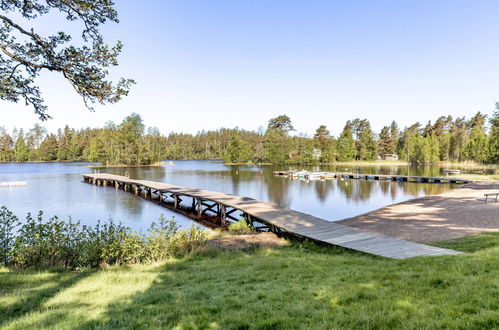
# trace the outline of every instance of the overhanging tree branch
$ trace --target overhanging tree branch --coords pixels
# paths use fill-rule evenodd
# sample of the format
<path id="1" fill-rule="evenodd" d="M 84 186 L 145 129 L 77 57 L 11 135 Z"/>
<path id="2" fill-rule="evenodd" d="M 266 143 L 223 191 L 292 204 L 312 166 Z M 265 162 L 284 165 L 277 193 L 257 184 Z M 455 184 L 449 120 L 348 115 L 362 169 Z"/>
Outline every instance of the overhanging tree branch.
<path id="1" fill-rule="evenodd" d="M 0 88 L 0 100 L 16 102 L 22 97 L 28 105 L 32 105 L 42 120 L 49 118 L 38 88 L 34 82 L 42 70 L 60 72 L 78 94 L 82 96 L 85 105 L 88 109 L 93 110 L 91 104 L 98 102 L 102 104 L 116 102 L 126 95 L 134 81 L 130 79 L 122 79 L 115 83 L 106 79 L 108 75 L 107 67 L 118 65 L 117 57 L 121 51 L 122 46 L 120 42 L 111 48 L 104 44 L 103 39 L 98 29 L 99 25 L 108 21 L 118 22 L 117 15 L 112 1 L 106 0 L 47 0 L 43 2 L 39 0 L 1 0 L 0 5 L 0 71 L 0 77 L 5 88 Z M 82 21 L 84 25 L 82 36 L 85 45 L 79 47 L 69 44 L 73 37 L 63 32 L 59 32 L 53 36 L 42 37 L 32 29 L 27 29 L 11 19 L 6 13 L 17 11 L 26 19 L 34 19 L 51 11 L 63 12 L 70 21 Z M 25 37 L 18 40 L 19 36 Z"/>

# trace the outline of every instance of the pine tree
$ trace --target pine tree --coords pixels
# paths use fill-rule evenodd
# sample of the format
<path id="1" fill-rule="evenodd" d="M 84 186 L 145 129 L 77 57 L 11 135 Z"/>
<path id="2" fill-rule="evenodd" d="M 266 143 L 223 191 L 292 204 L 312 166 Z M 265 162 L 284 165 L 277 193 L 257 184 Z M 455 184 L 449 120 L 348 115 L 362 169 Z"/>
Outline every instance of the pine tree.
<path id="1" fill-rule="evenodd" d="M 390 126 L 390 146 L 388 151 L 390 151 L 388 153 L 392 154 L 396 154 L 397 150 L 398 143 L 400 134 L 397 123 L 394 121 L 393 120 Z"/>
<path id="2" fill-rule="evenodd" d="M 478 162 L 482 163 L 486 161 L 488 157 L 488 140 L 482 127 L 476 126 L 472 128 L 469 141 L 466 147 L 466 154 L 468 159 Z"/>
<path id="3" fill-rule="evenodd" d="M 356 152 L 355 147 L 355 142 L 353 138 L 353 134 L 348 122 L 337 141 L 338 159 L 340 161 L 350 161 L 355 159 Z"/>
<path id="4" fill-rule="evenodd" d="M 287 135 L 290 131 L 294 131 L 295 130 L 291 122 L 291 119 L 286 115 L 281 115 L 277 117 L 270 119 L 268 123 L 268 127 L 267 130 L 272 130 L 277 132 L 281 134 L 282 135 Z"/>
<path id="5" fill-rule="evenodd" d="M 290 146 L 285 135 L 284 137 L 281 132 L 274 130 L 268 130 L 265 136 L 264 144 L 265 156 L 265 161 L 275 164 L 281 164 L 289 159 L 290 150 Z"/>
<path id="6" fill-rule="evenodd" d="M 245 163 L 251 160 L 251 149 L 247 141 L 242 140 L 238 135 L 234 135 L 231 140 L 229 147 L 228 146 L 226 161 L 233 163 Z"/>
<path id="7" fill-rule="evenodd" d="M 47 161 L 52 161 L 57 160 L 57 155 L 58 145 L 56 136 L 54 134 L 50 134 L 46 136 L 46 138 L 41 142 L 40 146 L 40 150 L 39 154 L 40 160 Z"/>
<path id="8" fill-rule="evenodd" d="M 499 110 L 496 110 L 490 120 L 490 125 L 491 125 L 490 129 L 489 144 L 489 162 L 492 163 L 499 164 Z"/>
<path id="9" fill-rule="evenodd" d="M 331 138 L 330 133 L 327 129 L 325 125 L 321 125 L 316 131 L 314 135 L 314 139 L 317 143 L 317 145 L 320 149 L 320 150 L 324 152 L 327 145 Z"/>
<path id="10" fill-rule="evenodd" d="M 379 135 L 378 145 L 379 151 L 379 153 L 382 158 L 386 155 L 391 153 L 391 138 L 390 131 L 389 127 L 385 126 L 384 126 L 381 131 Z"/>
<path id="11" fill-rule="evenodd" d="M 27 161 L 28 159 L 28 149 L 24 139 L 22 130 L 17 139 L 15 147 L 15 153 L 16 161 Z"/>

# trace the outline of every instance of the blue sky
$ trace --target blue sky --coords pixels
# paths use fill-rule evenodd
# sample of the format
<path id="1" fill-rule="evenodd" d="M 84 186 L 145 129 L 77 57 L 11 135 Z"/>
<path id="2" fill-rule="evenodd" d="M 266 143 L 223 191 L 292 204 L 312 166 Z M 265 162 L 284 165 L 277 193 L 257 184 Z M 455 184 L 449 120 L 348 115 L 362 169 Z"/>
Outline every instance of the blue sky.
<path id="1" fill-rule="evenodd" d="M 80 98 L 62 78 L 54 74 L 44 74 L 39 81 L 53 120 L 42 124 L 52 131 L 67 124 L 72 127 L 102 126 L 108 119 L 117 122 L 133 111 L 141 114 L 146 125 L 158 127 L 162 132 L 194 132 L 225 127 L 236 127 L 255 130 L 277 115 L 289 114 L 298 132 L 312 134 L 319 125 L 326 124 L 334 135 L 339 134 L 346 120 L 358 117 L 369 119 L 376 132 L 395 119 L 402 128 L 416 121 L 425 122 L 440 115 L 471 116 L 478 111 L 491 114 L 499 96 L 499 1 L 271 1 L 267 0 L 223 1 L 153 1 L 118 1 L 117 7 L 121 23 L 104 25 L 103 32 L 109 42 L 120 40 L 125 44 L 119 67 L 112 75 L 130 77 L 137 81 L 129 96 L 116 105 L 96 106 L 96 113 L 87 112 Z M 31 127 L 38 119 L 25 105 L 0 102 L 3 116 L 0 126 Z M 44 32 L 66 29 L 68 25 L 64 20 L 47 19 L 34 24 Z"/>

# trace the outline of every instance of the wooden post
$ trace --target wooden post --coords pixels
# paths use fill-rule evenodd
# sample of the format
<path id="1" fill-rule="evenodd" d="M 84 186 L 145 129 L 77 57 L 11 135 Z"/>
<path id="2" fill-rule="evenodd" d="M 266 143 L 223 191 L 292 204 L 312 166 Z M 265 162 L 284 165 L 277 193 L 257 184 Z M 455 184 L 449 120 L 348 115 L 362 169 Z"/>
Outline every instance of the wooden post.
<path id="1" fill-rule="evenodd" d="M 178 200 L 178 195 L 174 194 L 172 194 L 172 195 L 174 202 L 174 208 L 178 208 L 179 201 Z"/>
<path id="2" fill-rule="evenodd" d="M 221 226 L 224 227 L 226 223 L 226 206 L 222 204 L 220 204 L 220 214 L 221 222 Z"/>
<path id="3" fill-rule="evenodd" d="M 202 213 L 202 200 L 199 198 L 195 199 L 197 200 L 197 213 L 198 217 L 201 217 Z"/>
<path id="4" fill-rule="evenodd" d="M 253 226 L 251 216 L 249 214 L 245 213 L 243 213 L 243 216 L 248 226 L 251 227 Z"/>

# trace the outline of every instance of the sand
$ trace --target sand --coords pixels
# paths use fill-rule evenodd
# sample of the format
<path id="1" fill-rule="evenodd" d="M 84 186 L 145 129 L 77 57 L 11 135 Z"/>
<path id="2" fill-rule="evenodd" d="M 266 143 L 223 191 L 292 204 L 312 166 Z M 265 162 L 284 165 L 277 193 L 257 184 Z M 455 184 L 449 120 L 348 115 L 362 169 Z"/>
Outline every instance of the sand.
<path id="1" fill-rule="evenodd" d="M 442 194 L 423 197 L 392 205 L 355 217 L 339 221 L 339 223 L 360 229 L 374 232 L 393 237 L 421 243 L 430 243 L 485 232 L 499 232 L 499 203 L 491 202 L 484 204 L 484 193 L 499 193 L 499 181 L 468 184 Z"/>

